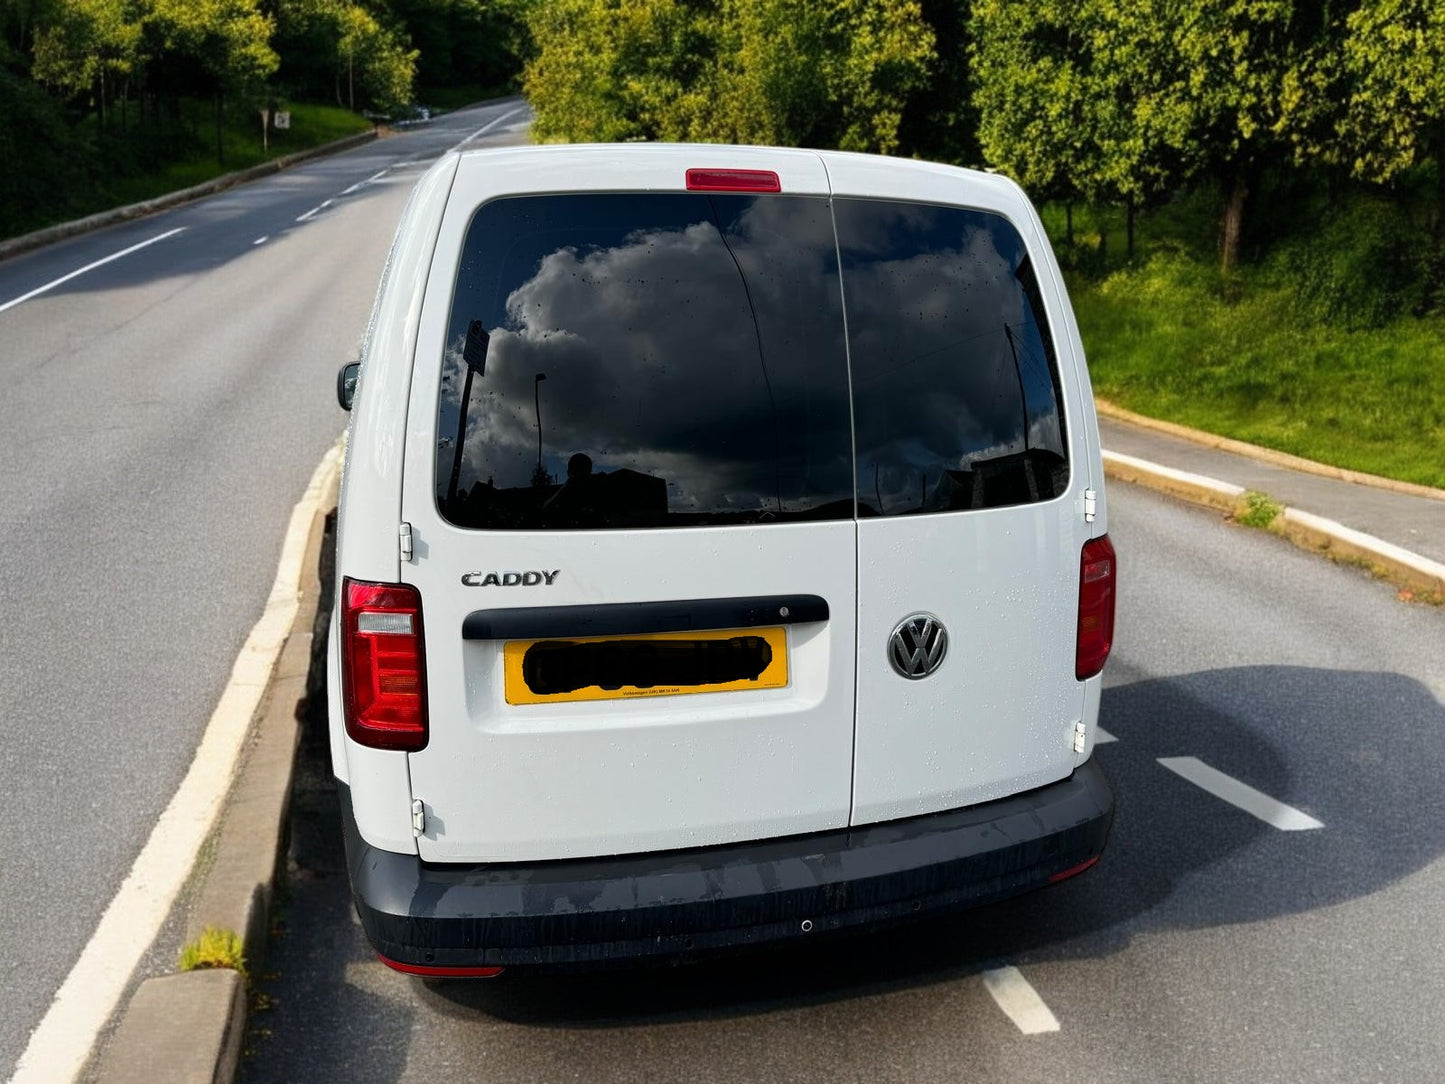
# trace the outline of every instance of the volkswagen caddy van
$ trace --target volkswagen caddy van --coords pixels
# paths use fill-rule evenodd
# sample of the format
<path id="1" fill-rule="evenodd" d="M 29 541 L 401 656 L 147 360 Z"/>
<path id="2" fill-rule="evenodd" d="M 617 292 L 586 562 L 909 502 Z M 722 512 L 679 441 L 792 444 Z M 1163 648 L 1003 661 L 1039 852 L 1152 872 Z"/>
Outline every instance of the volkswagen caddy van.
<path id="1" fill-rule="evenodd" d="M 358 367 L 343 371 L 340 393 L 352 412 L 339 518 L 337 596 L 329 647 L 330 734 L 354 898 L 366 935 L 386 963 L 413 974 L 451 976 L 671 958 L 873 927 L 1000 899 L 1070 877 L 1099 859 L 1112 820 L 1112 794 L 1091 759 L 1116 587 L 1096 421 L 1082 347 L 1058 268 L 1036 213 L 1016 184 L 997 176 L 915 161 L 790 149 L 636 145 L 507 148 L 446 156 L 420 181 L 401 220 Z"/>

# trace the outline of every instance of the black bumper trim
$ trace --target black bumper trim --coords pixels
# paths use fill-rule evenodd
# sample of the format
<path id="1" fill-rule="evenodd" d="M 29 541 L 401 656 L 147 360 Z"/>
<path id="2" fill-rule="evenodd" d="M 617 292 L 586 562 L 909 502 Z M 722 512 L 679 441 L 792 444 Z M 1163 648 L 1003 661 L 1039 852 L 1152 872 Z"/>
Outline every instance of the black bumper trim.
<path id="1" fill-rule="evenodd" d="M 340 786 L 348 870 L 362 927 L 378 953 L 403 963 L 444 967 L 553 967 L 692 953 L 782 941 L 977 906 L 1046 885 L 1055 876 L 1101 854 L 1113 819 L 1113 795 L 1092 760 L 1064 780 L 1027 793 L 960 810 L 803 836 L 690 850 L 530 864 L 427 865 L 416 857 L 374 848 L 360 838 L 352 812 L 349 788 Z"/>

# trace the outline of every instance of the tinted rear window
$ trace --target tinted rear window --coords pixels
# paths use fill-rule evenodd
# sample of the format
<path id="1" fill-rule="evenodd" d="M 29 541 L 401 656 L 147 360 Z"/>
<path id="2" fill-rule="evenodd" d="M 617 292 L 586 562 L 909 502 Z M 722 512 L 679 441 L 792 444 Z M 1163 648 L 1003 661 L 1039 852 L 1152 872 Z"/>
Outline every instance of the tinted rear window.
<path id="1" fill-rule="evenodd" d="M 1068 486 L 1068 461 L 1054 348 L 1029 256 L 1016 230 L 1002 216 L 968 209 L 871 200 L 810 197 L 684 194 L 578 194 L 501 199 L 478 209 L 465 239 L 443 361 L 436 469 L 437 505 L 449 522 L 478 529 L 629 528 L 848 518 L 856 513 L 848 376 L 851 363 L 858 515 L 899 515 L 996 507 L 1052 499 Z"/>
<path id="2" fill-rule="evenodd" d="M 859 515 L 905 514 L 1003 506 L 1049 499 L 1064 492 L 1069 477 L 1054 349 L 1036 281 L 1022 238 L 1003 216 L 968 209 L 853 199 L 836 200 L 836 218 L 843 269 L 854 394 Z"/>
<path id="3" fill-rule="evenodd" d="M 848 391 L 836 251 L 828 202 L 824 198 L 687 194 L 596 194 L 506 198 L 480 207 L 468 230 L 450 319 L 439 413 L 436 489 L 441 514 L 458 526 L 492 529 L 643 527 L 851 517 L 853 513 Z"/>

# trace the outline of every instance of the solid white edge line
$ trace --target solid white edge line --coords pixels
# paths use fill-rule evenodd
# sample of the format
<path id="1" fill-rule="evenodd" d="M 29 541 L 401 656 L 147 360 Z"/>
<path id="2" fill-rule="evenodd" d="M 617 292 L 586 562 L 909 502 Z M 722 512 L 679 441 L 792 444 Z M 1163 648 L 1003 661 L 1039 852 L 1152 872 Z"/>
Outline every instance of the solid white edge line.
<path id="1" fill-rule="evenodd" d="M 1095 732 L 1095 745 L 1117 742 L 1117 738 L 1102 727 L 1096 725 Z"/>
<path id="2" fill-rule="evenodd" d="M 983 971 L 982 976 L 986 989 L 1000 1009 L 1026 1035 L 1056 1032 L 1060 1030 L 1059 1022 L 1050 1009 L 1019 970 L 1014 965 Z"/>
<path id="3" fill-rule="evenodd" d="M 447 153 L 455 152 L 465 145 L 498 125 L 507 119 L 526 110 L 526 106 L 519 106 L 495 118 L 453 146 Z"/>
<path id="4" fill-rule="evenodd" d="M 1111 461 L 1130 466 L 1174 480 L 1214 490 L 1231 497 L 1239 497 L 1245 493 L 1245 489 L 1234 484 L 1165 466 L 1124 454 L 1104 449 L 1101 453 L 1104 461 Z"/>
<path id="5" fill-rule="evenodd" d="M 116 1007 L 138 962 L 150 947 L 185 882 L 225 800 L 254 714 L 299 609 L 302 568 L 310 525 L 339 466 L 340 441 L 325 454 L 290 517 L 275 578 L 263 612 L 240 651 L 226 687 L 208 723 L 191 766 L 92 935 L 18 1059 L 10 1084 L 69 1084 L 84 1068 L 97 1038 Z"/>
<path id="6" fill-rule="evenodd" d="M 24 302 L 49 291 L 77 277 L 184 231 L 187 227 L 178 227 L 91 263 L 81 268 L 0 305 L 1 313 Z"/>
<path id="7" fill-rule="evenodd" d="M 1391 560 L 1437 580 L 1445 580 L 1445 565 L 1377 537 L 1344 525 L 1336 521 L 1287 506 L 1281 513 L 1282 518 Z M 1105 461 L 1113 461 L 1145 472 L 1211 489 L 1234 498 L 1241 496 L 1246 492 L 1242 487 L 1216 479 L 1179 470 L 1134 457 L 1104 449 L 1101 454 Z"/>
<path id="8" fill-rule="evenodd" d="M 1209 793 L 1282 831 L 1312 830 L 1325 827 L 1322 822 L 1257 790 L 1193 757 L 1157 758 L 1161 765 Z"/>
<path id="9" fill-rule="evenodd" d="M 1286 508 L 1283 513 L 1285 519 L 1333 536 L 1343 541 L 1374 552 L 1381 556 L 1441 580 L 1445 580 L 1445 566 L 1437 562 L 1379 538 L 1354 529 L 1332 520 L 1292 508 Z"/>

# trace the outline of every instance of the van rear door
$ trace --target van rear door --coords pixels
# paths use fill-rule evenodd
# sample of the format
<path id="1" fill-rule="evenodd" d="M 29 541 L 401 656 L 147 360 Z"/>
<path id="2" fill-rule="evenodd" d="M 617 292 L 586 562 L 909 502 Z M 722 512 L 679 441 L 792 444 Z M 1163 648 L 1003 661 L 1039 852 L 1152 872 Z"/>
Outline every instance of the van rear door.
<path id="1" fill-rule="evenodd" d="M 505 151 L 462 157 L 421 315 L 408 426 L 401 519 L 412 527 L 412 554 L 401 575 L 422 593 L 429 705 L 429 744 L 410 756 L 411 789 L 426 813 L 418 851 L 427 862 L 531 861 L 699 846 L 846 826 L 852 785 L 856 552 L 847 376 L 838 270 L 825 175 L 817 155 L 731 148 L 630 148 L 625 160 L 603 148 Z M 764 168 L 780 175 L 780 194 L 687 191 L 687 168 Z"/>
<path id="2" fill-rule="evenodd" d="M 1084 711 L 1083 688 L 1073 675 L 1079 556 L 1089 531 L 1080 512 L 1087 474 L 1070 466 L 1088 461 L 1066 419 L 1066 393 L 1030 247 L 1042 244 L 1021 194 L 1009 182 L 923 166 L 884 173 L 872 160 L 828 155 L 843 273 L 855 410 L 859 520 L 858 685 L 853 823 L 867 823 L 980 803 L 1061 779 L 1075 766 L 1074 731 Z"/>

